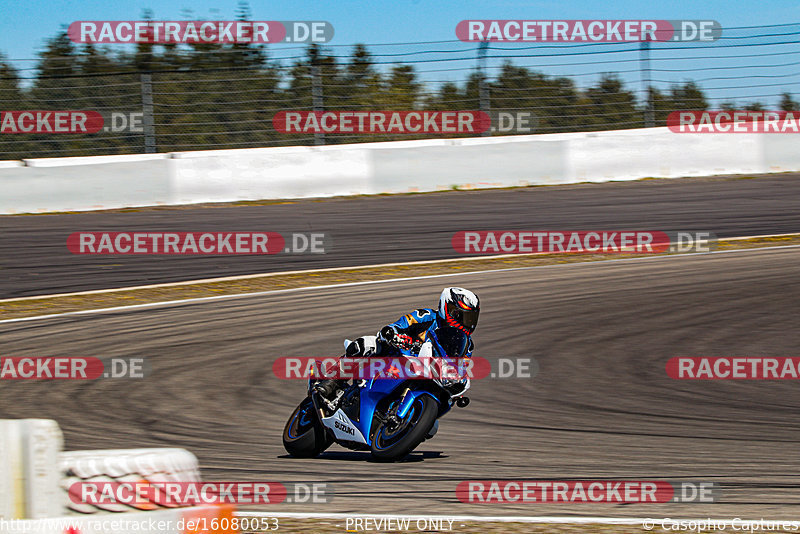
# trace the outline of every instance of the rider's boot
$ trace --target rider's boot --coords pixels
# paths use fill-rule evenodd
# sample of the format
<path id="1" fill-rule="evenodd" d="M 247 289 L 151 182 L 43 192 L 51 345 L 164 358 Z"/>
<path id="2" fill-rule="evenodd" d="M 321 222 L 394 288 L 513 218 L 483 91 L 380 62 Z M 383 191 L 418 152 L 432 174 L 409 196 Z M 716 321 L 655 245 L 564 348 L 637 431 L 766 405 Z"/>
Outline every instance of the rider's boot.
<path id="1" fill-rule="evenodd" d="M 374 355 L 378 349 L 376 336 L 364 336 L 356 339 L 349 343 L 343 357 L 350 358 L 360 358 Z M 318 392 L 321 396 L 329 401 L 334 401 L 339 390 L 345 389 L 348 383 L 348 379 L 326 379 L 319 382 L 314 385 L 314 390 Z"/>

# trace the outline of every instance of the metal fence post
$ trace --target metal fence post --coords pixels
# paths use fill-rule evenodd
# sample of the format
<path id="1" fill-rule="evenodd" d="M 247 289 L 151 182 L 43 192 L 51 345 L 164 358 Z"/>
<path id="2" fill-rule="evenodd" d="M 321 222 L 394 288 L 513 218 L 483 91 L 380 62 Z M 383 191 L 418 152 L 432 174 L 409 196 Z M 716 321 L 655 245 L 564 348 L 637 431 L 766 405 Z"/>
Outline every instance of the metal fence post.
<path id="1" fill-rule="evenodd" d="M 156 153 L 156 145 L 153 110 L 153 100 L 151 75 L 148 73 L 141 73 L 140 77 L 142 101 L 144 137 L 145 153 Z"/>
<path id="2" fill-rule="evenodd" d="M 312 106 L 315 113 L 320 113 L 324 111 L 323 88 L 317 57 L 316 54 L 312 59 L 311 65 L 312 89 Z M 315 145 L 325 145 L 325 136 L 323 132 L 319 132 L 314 134 Z"/>
<path id="3" fill-rule="evenodd" d="M 479 44 L 478 55 L 477 69 L 479 77 L 479 103 L 480 111 L 490 114 L 490 100 L 488 88 L 486 81 L 485 69 L 486 65 L 486 56 L 489 43 L 485 41 Z M 481 133 L 481 136 L 490 136 L 493 134 L 490 127 Z"/>
<path id="4" fill-rule="evenodd" d="M 650 44 L 648 40 L 641 41 L 640 52 L 640 57 L 641 77 L 645 92 L 645 99 L 644 122 L 646 128 L 654 127 L 654 105 L 651 84 L 650 73 L 649 56 Z"/>

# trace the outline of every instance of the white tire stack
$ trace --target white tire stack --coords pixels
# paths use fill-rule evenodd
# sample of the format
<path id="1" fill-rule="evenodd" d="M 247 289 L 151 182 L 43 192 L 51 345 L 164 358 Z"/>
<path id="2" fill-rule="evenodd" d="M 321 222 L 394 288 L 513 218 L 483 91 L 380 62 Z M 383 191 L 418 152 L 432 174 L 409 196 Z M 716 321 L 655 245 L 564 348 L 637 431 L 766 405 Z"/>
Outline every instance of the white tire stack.
<path id="1" fill-rule="evenodd" d="M 130 504 L 115 503 L 95 505 L 75 502 L 69 498 L 69 493 L 74 484 L 83 482 L 92 483 L 124 482 L 133 483 L 140 483 L 152 481 L 163 482 L 200 482 L 200 476 L 198 460 L 193 454 L 183 449 L 172 448 L 162 449 L 131 449 L 75 451 L 61 453 L 59 460 L 59 470 L 62 474 L 61 485 L 70 511 L 80 513 L 145 511 L 163 509 L 158 503 L 138 501 Z"/>

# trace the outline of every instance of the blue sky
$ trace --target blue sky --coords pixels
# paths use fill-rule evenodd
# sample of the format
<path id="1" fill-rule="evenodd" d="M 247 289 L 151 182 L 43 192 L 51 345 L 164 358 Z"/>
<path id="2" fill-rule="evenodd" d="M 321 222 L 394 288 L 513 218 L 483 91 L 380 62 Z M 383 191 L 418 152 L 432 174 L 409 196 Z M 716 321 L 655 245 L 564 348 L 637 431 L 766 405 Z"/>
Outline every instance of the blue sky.
<path id="1" fill-rule="evenodd" d="M 327 20 L 335 27 L 334 45 L 401 43 L 455 39 L 455 25 L 463 19 L 688 19 L 711 19 L 719 21 L 724 28 L 792 23 L 797 22 L 797 26 L 776 29 L 774 33 L 800 31 L 800 3 L 796 0 L 739 1 L 735 0 L 665 1 L 618 0 L 613 2 L 575 0 L 571 1 L 470 0 L 322 1 L 298 0 L 267 2 L 252 0 L 250 6 L 254 20 Z M 133 0 L 62 0 L 19 2 L 3 1 L 3 15 L 0 19 L 0 51 L 14 60 L 34 59 L 46 40 L 71 22 L 78 20 L 140 20 L 144 9 L 151 9 L 156 19 L 179 20 L 187 18 L 186 11 L 191 10 L 194 19 L 229 20 L 235 17 L 238 0 Z M 691 78 L 714 78 L 700 84 L 712 95 L 720 99 L 764 96 L 761 101 L 776 103 L 775 96 L 786 90 L 800 96 L 800 72 L 794 62 L 800 62 L 800 45 L 781 45 L 706 51 L 703 55 L 720 56 L 748 51 L 762 55 L 724 61 L 712 58 L 681 61 L 684 57 L 666 60 L 676 54 L 690 58 L 693 51 L 662 53 L 654 46 L 652 68 L 664 67 L 668 72 L 654 73 L 653 78 L 662 82 L 677 82 Z M 601 65 L 570 65 L 587 59 L 572 57 L 559 58 L 545 57 L 514 58 L 514 62 L 523 65 L 565 64 L 561 66 L 540 67 L 545 74 L 573 76 L 578 85 L 585 86 L 594 82 L 602 71 L 627 71 L 621 77 L 635 90 L 641 85 L 634 47 L 627 45 L 631 53 L 605 56 L 609 59 L 617 57 L 629 60 L 618 65 L 609 62 Z M 428 82 L 460 81 L 475 62 L 462 62 L 416 65 Z M 374 47 L 373 52 L 398 53 L 424 50 L 424 46 Z M 473 44 L 458 42 L 438 47 L 463 50 L 470 58 Z M 284 57 L 298 52 L 282 49 L 291 45 L 278 45 L 272 49 L 273 57 Z M 722 36 L 745 35 L 756 30 L 732 30 Z M 800 41 L 800 35 L 775 37 L 771 39 Z M 19 68 L 33 68 L 34 62 L 14 63 Z M 344 55 L 349 49 L 333 47 L 334 52 Z M 426 58 L 457 57 L 433 54 Z M 505 44 L 508 49 L 525 45 Z M 500 65 L 498 60 L 490 63 L 490 67 Z M 740 77 L 738 82 L 724 79 Z M 413 54 L 399 59 L 414 59 Z M 720 76 L 707 76 L 714 71 Z"/>

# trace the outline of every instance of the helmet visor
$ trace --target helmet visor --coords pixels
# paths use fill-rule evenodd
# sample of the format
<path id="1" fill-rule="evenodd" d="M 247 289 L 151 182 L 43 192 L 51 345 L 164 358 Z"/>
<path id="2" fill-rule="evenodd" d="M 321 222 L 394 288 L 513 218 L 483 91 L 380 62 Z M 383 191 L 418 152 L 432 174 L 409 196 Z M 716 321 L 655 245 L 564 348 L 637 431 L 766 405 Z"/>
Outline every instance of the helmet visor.
<path id="1" fill-rule="evenodd" d="M 457 324 L 453 324 L 448 319 L 448 324 L 465 329 L 467 333 L 472 333 L 476 327 L 478 320 L 480 310 L 478 308 L 471 310 L 465 310 L 455 304 L 450 304 L 447 311 L 449 317 Z"/>

